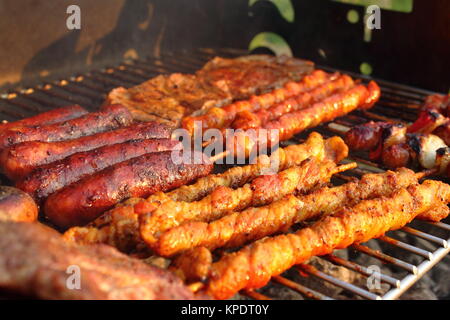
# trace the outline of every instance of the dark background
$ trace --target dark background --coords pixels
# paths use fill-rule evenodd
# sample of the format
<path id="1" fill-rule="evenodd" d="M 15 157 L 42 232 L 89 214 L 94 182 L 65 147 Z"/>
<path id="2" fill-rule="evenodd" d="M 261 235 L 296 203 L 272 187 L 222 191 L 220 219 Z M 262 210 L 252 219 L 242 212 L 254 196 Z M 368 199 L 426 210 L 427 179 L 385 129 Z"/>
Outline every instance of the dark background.
<path id="1" fill-rule="evenodd" d="M 354 8 L 362 18 L 365 7 L 325 0 L 291 0 L 295 10 L 295 21 L 291 23 L 283 19 L 274 4 L 268 1 L 259 1 L 250 8 L 248 0 L 22 0 L 2 0 L 0 6 L 0 92 L 20 86 L 28 86 L 105 66 L 117 64 L 125 58 L 140 58 L 185 50 L 194 50 L 198 48 L 234 48 L 247 49 L 252 38 L 257 34 L 264 31 L 274 32 L 280 35 L 289 43 L 295 56 L 310 59 L 319 64 L 359 72 L 361 63 L 367 61 L 373 68 L 372 76 L 443 92 L 450 90 L 449 72 L 450 68 L 450 0 L 414 0 L 412 13 L 407 13 L 381 10 L 381 30 L 373 30 L 371 42 L 363 42 L 363 23 L 350 24 L 346 18 L 348 11 Z M 70 31 L 66 27 L 66 8 L 71 4 L 78 4 L 81 8 L 81 30 Z M 266 52 L 263 48 L 256 52 Z"/>

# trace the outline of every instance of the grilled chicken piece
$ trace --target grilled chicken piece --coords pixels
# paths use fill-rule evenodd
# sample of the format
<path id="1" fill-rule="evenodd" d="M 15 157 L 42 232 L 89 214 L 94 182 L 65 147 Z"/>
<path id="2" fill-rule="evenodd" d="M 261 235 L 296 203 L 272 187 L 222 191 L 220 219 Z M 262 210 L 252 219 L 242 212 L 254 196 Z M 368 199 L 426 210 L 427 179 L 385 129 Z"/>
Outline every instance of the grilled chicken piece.
<path id="1" fill-rule="evenodd" d="M 441 182 L 428 180 L 422 184 L 400 189 L 391 196 L 362 201 L 352 208 L 345 208 L 330 216 L 326 216 L 310 227 L 301 229 L 295 233 L 266 238 L 253 243 L 234 253 L 227 254 L 218 261 L 212 264 L 206 292 L 216 299 L 225 299 L 231 297 L 240 290 L 258 288 L 266 284 L 272 276 L 280 274 L 294 265 L 304 262 L 313 256 L 328 254 L 337 249 L 345 248 L 354 243 L 361 243 L 381 236 L 388 231 L 403 227 L 417 216 L 439 205 L 447 204 L 450 200 L 450 186 Z"/>

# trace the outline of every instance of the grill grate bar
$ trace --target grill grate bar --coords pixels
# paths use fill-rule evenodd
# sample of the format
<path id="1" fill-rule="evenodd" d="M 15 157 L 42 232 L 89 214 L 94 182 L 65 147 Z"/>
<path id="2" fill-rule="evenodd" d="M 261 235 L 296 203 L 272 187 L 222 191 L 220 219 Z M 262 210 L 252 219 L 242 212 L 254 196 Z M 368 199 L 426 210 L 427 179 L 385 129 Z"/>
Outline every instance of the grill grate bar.
<path id="1" fill-rule="evenodd" d="M 275 276 L 271 278 L 273 281 L 283 285 L 295 291 L 300 293 L 305 296 L 311 299 L 320 300 L 333 300 L 333 299 L 321 293 L 314 290 L 308 288 L 302 285 L 281 276 Z"/>
<path id="2" fill-rule="evenodd" d="M 299 270 L 305 272 L 330 283 L 334 285 L 342 288 L 360 296 L 370 300 L 381 300 L 380 296 L 363 289 L 347 282 L 341 280 L 327 274 L 310 265 L 302 264 L 295 267 Z"/>
<path id="3" fill-rule="evenodd" d="M 329 261 L 335 264 L 340 265 L 357 272 L 362 274 L 366 276 L 368 276 L 372 275 L 372 272 L 366 267 L 360 265 L 354 262 L 347 260 L 341 258 L 331 254 L 324 257 Z M 400 286 L 400 280 L 397 279 L 382 273 L 380 275 L 380 280 L 394 287 L 399 288 Z"/>
<path id="4" fill-rule="evenodd" d="M 423 257 L 429 260 L 433 260 L 433 254 L 430 252 L 423 249 L 419 248 L 416 247 L 393 238 L 387 236 L 383 236 L 379 238 L 379 239 L 384 242 L 415 254 Z"/>
<path id="5" fill-rule="evenodd" d="M 372 249 L 366 246 L 358 244 L 353 244 L 352 247 L 357 250 L 368 255 L 393 265 L 403 269 L 413 274 L 417 274 L 417 267 L 414 265 L 401 260 L 378 251 Z"/>
<path id="6" fill-rule="evenodd" d="M 401 230 L 416 236 L 423 239 L 433 242 L 447 249 L 448 245 L 448 244 L 447 240 L 434 236 L 407 226 L 406 226 L 401 229 Z"/>

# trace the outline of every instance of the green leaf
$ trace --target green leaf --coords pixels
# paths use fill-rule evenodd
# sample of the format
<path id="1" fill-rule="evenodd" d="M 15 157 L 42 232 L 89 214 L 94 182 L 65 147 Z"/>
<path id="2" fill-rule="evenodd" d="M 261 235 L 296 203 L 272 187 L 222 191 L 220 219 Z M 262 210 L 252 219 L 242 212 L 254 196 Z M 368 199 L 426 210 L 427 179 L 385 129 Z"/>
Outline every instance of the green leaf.
<path id="1" fill-rule="evenodd" d="M 256 35 L 252 40 L 249 45 L 249 50 L 251 51 L 259 47 L 264 47 L 269 49 L 273 52 L 278 56 L 282 55 L 286 55 L 292 57 L 292 52 L 290 47 L 286 41 L 279 35 L 272 32 L 263 32 Z"/>
<path id="2" fill-rule="evenodd" d="M 413 8 L 413 0 L 334 0 L 332 1 L 343 3 L 362 6 L 367 7 L 371 5 L 378 5 L 381 9 L 400 12 L 408 13 L 412 12 Z"/>
<path id="3" fill-rule="evenodd" d="M 253 6 L 256 2 L 261 1 L 268 1 L 274 4 L 283 18 L 287 21 L 291 23 L 294 22 L 295 16 L 294 9 L 292 5 L 291 0 L 249 0 L 249 7 Z"/>

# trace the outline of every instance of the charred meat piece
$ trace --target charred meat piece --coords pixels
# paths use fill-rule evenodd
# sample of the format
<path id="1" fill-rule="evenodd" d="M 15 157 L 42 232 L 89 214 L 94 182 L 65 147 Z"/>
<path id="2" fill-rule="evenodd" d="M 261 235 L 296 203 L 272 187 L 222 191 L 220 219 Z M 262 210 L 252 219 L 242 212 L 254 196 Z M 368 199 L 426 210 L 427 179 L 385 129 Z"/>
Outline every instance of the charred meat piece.
<path id="1" fill-rule="evenodd" d="M 112 105 L 104 108 L 100 111 L 93 113 L 89 113 L 78 118 L 72 119 L 66 121 L 48 125 L 40 126 L 14 128 L 4 131 L 0 134 L 0 149 L 19 143 L 27 141 L 42 141 L 47 142 L 60 141 L 74 139 L 84 136 L 115 129 L 119 127 L 131 124 L 133 118 L 126 108 L 118 105 Z"/>
<path id="2" fill-rule="evenodd" d="M 422 107 L 422 110 L 430 109 L 434 109 L 439 111 L 440 113 L 446 117 L 450 117 L 450 94 L 446 95 L 434 94 L 436 95 L 431 95 L 427 97 Z"/>
<path id="3" fill-rule="evenodd" d="M 36 204 L 30 196 L 24 192 L 18 189 L 12 187 L 4 186 L 0 186 L 0 221 L 32 222 L 37 220 L 38 214 L 38 208 Z"/>
<path id="4" fill-rule="evenodd" d="M 395 144 L 383 149 L 382 151 L 381 158 L 382 163 L 387 167 L 392 169 L 397 168 L 404 167 L 408 166 L 411 162 L 413 158 L 411 155 L 412 151 L 407 143 L 398 143 L 400 144 Z"/>
<path id="5" fill-rule="evenodd" d="M 345 141 L 349 148 L 353 150 L 359 150 L 368 151 L 376 148 L 380 144 L 382 135 L 383 128 L 391 124 L 387 122 L 375 122 L 371 121 L 364 124 L 355 126 L 345 133 Z"/>
<path id="6" fill-rule="evenodd" d="M 114 165 L 78 181 L 64 188 L 48 197 L 44 205 L 44 211 L 48 218 L 59 227 L 64 228 L 88 223 L 121 201 L 131 197 L 147 197 L 158 191 L 167 191 L 188 183 L 196 179 L 209 174 L 214 166 L 201 153 L 193 153 L 192 157 L 180 151 L 165 151 L 163 152 L 146 154 Z"/>
<path id="7" fill-rule="evenodd" d="M 0 166 L 7 177 L 14 181 L 22 178 L 38 167 L 56 161 L 63 159 L 75 153 L 89 151 L 107 145 L 119 143 L 134 139 L 170 138 L 171 132 L 170 128 L 162 124 L 154 122 L 148 122 L 129 126 L 110 131 L 95 134 L 71 140 L 55 142 L 49 142 L 31 141 L 18 144 L 5 149 L 0 154 Z"/>
<path id="8" fill-rule="evenodd" d="M 13 122 L 5 123 L 0 124 L 0 134 L 5 131 L 15 128 L 39 126 L 48 125 L 73 119 L 84 115 L 88 113 L 88 111 L 77 105 L 54 109 L 34 116 Z"/>
<path id="9" fill-rule="evenodd" d="M 56 231 L 38 223 L 0 222 L 0 249 L 2 253 L 0 257 L 0 289 L 9 292 L 35 298 L 46 299 L 102 300 L 133 299 L 137 300 L 158 299 L 195 299 L 196 297 L 174 274 L 162 269 L 150 266 L 139 260 L 132 258 L 120 253 L 113 248 L 104 245 L 84 246 L 78 245 L 64 241 Z M 79 288 L 69 286 L 78 284 L 70 281 L 70 274 L 78 270 L 81 274 Z"/>
<path id="10" fill-rule="evenodd" d="M 58 161 L 37 168 L 23 179 L 16 183 L 16 187 L 32 195 L 34 199 L 40 202 L 51 194 L 81 179 L 82 177 L 87 176 L 117 163 L 149 153 L 165 151 L 177 149 L 181 150 L 181 145 L 178 141 L 167 139 L 149 139 L 147 140 L 133 140 L 121 143 L 106 146 L 96 149 L 84 152 L 77 153 Z"/>

